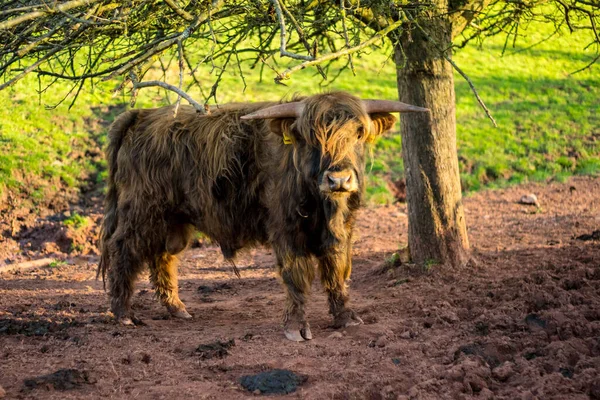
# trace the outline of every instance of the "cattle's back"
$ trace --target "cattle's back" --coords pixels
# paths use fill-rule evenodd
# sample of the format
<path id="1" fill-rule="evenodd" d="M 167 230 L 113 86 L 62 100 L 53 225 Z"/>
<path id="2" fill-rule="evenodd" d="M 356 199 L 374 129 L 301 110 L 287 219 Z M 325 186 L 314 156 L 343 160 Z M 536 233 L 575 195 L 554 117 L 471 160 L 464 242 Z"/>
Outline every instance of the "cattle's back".
<path id="1" fill-rule="evenodd" d="M 139 110 L 136 121 L 126 134 L 118 153 L 115 181 L 121 188 L 121 199 L 129 203 L 141 213 L 154 209 L 155 213 L 194 224 L 222 245 L 226 244 L 233 248 L 243 247 L 248 242 L 265 242 L 264 221 L 266 212 L 260 204 L 260 195 L 265 185 L 265 176 L 260 158 L 266 158 L 263 154 L 268 131 L 264 121 L 242 122 L 239 117 L 264 105 L 259 104 L 250 106 L 234 105 L 215 110 L 208 116 L 199 115 L 192 107 L 182 106 L 175 117 L 173 107 Z"/>

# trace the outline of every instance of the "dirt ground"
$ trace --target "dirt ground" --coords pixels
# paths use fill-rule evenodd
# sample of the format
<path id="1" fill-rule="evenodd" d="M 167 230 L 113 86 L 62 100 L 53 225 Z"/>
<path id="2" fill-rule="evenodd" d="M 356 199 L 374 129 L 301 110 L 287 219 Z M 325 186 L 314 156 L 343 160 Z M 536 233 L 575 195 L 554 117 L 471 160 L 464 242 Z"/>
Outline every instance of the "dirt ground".
<path id="1" fill-rule="evenodd" d="M 600 241 L 592 233 L 600 229 L 600 179 L 575 178 L 565 183 L 531 185 L 478 193 L 464 199 L 475 263 L 459 271 L 433 265 L 428 273 L 419 273 L 409 266 L 385 264 L 401 243 L 406 243 L 407 221 L 405 204 L 361 210 L 359 219 L 351 287 L 351 303 L 366 324 L 335 332 L 331 327 L 325 298 L 317 282 L 307 309 L 314 339 L 303 343 L 288 342 L 283 336 L 280 318 L 285 297 L 274 272 L 274 257 L 268 249 L 258 249 L 245 254 L 238 264 L 243 278 L 237 279 L 214 246 L 188 249 L 180 266 L 180 294 L 194 318 L 188 321 L 172 320 L 154 298 L 146 276 L 138 282 L 133 308 L 145 325 L 131 328 L 115 325 L 108 312 L 108 300 L 100 281 L 95 280 L 96 258 L 93 242 L 98 229 L 94 223 L 77 234 L 59 225 L 65 210 L 46 210 L 35 213 L 13 210 L 1 214 L 0 266 L 34 257 L 53 256 L 65 261 L 51 266 L 0 275 L 0 384 L 7 398 L 69 399 L 74 398 L 205 399 L 230 399 L 260 397 L 258 390 L 252 392 L 242 388 L 242 377 L 275 369 L 289 370 L 301 377 L 294 393 L 269 398 L 338 399 L 600 399 Z M 97 223 L 102 213 L 95 200 L 77 207 Z M 535 192 L 542 208 L 517 204 L 520 196 Z"/>

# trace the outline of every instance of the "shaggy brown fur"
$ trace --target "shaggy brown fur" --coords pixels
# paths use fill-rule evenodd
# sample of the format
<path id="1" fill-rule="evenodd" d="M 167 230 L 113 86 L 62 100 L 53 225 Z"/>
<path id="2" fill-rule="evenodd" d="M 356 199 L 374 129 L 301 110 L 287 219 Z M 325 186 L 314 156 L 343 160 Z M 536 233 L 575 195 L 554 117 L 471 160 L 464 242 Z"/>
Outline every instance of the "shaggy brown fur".
<path id="1" fill-rule="evenodd" d="M 314 262 L 318 264 L 319 275 L 329 298 L 330 309 L 336 326 L 360 323 L 360 319 L 347 306 L 347 283 L 351 270 L 351 240 L 355 210 L 360 206 L 364 187 L 365 146 L 374 137 L 391 128 L 396 118 L 388 114 L 367 115 L 360 100 L 346 93 L 339 92 L 312 96 L 304 99 L 306 107 L 298 119 L 244 120 L 239 118 L 274 103 L 240 104 L 220 108 L 208 116 L 199 116 L 192 107 L 181 107 L 174 119 L 172 107 L 129 111 L 120 116 L 111 127 L 107 155 L 109 170 L 108 190 L 100 243 L 102 254 L 98 272 L 104 277 L 108 274 L 112 312 L 124 323 L 130 322 L 131 313 L 130 302 L 136 277 L 145 265 L 149 266 L 157 297 L 176 316 L 189 317 L 177 293 L 176 255 L 184 250 L 193 232 L 198 229 L 219 244 L 226 259 L 232 260 L 240 249 L 259 244 L 268 244 L 274 248 L 278 267 L 287 295 L 284 317 L 286 336 L 293 340 L 310 339 L 311 333 L 304 312 L 305 296 L 315 275 Z M 344 191 L 328 191 L 327 180 L 345 176 L 349 183 Z M 282 133 L 292 138 L 293 144 L 283 144 Z"/>

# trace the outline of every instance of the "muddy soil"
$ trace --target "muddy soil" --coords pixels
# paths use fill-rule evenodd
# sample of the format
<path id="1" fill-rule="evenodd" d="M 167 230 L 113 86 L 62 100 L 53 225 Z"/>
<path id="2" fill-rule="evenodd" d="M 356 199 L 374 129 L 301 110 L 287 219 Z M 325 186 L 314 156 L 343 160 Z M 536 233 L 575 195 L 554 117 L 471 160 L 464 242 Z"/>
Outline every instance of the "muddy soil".
<path id="1" fill-rule="evenodd" d="M 317 282 L 307 309 L 314 340 L 294 344 L 283 337 L 280 318 L 285 297 L 274 272 L 273 255 L 269 249 L 256 249 L 242 256 L 238 264 L 242 278 L 238 280 L 215 246 L 188 249 L 180 265 L 180 293 L 194 319 L 188 321 L 172 320 L 154 298 L 146 275 L 137 284 L 134 308 L 143 325 L 123 328 L 112 321 L 102 282 L 95 280 L 96 258 L 94 248 L 70 254 L 51 233 L 44 236 L 38 228 L 48 221 L 42 217 L 28 222 L 46 249 L 32 241 L 27 249 L 19 239 L 4 249 L 0 263 L 6 264 L 29 257 L 56 254 L 66 262 L 43 268 L 0 274 L 0 385 L 8 398 L 78 399 L 82 398 L 199 399 L 238 399 L 266 396 L 259 388 L 270 388 L 279 383 L 262 379 L 291 379 L 280 384 L 290 394 L 270 394 L 268 398 L 349 399 L 600 399 L 600 242 L 594 232 L 600 230 L 600 179 L 575 178 L 566 183 L 531 185 L 474 194 L 464 200 L 475 262 L 460 271 L 433 264 L 426 274 L 406 264 L 390 265 L 391 256 L 407 238 L 406 205 L 362 209 L 358 223 L 351 287 L 351 303 L 366 324 L 337 331 L 331 328 L 326 299 Z M 522 194 L 535 193 L 542 208 L 518 204 Z M 85 240 L 92 244 L 97 227 L 93 223 Z M 100 210 L 91 206 L 81 212 L 91 210 L 92 222 L 99 218 Z"/>

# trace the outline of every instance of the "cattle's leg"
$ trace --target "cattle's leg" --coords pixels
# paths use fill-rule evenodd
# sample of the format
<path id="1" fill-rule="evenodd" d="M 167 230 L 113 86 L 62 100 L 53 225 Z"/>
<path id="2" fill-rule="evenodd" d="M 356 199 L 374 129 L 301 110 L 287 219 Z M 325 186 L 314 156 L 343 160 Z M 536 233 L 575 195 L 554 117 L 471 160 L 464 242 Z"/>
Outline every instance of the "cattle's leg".
<path id="1" fill-rule="evenodd" d="M 319 259 L 319 269 L 321 281 L 328 295 L 329 311 L 333 316 L 334 320 L 333 325 L 336 328 L 362 324 L 363 322 L 357 314 L 351 309 L 345 306 L 349 298 L 348 294 L 347 281 L 350 277 L 352 264 L 351 255 L 351 245 L 349 239 L 344 247 L 343 246 L 336 251 L 325 257 Z"/>
<path id="2" fill-rule="evenodd" d="M 294 341 L 301 341 L 313 339 L 308 322 L 306 320 L 304 307 L 307 295 L 314 277 L 314 266 L 310 257 L 298 257 L 287 255 L 278 258 L 279 264 L 279 272 L 283 281 L 284 286 L 286 293 L 286 303 L 284 313 L 284 332 L 287 339 Z"/>
<path id="3" fill-rule="evenodd" d="M 129 232 L 117 231 L 110 240 L 108 247 L 111 263 L 108 276 L 111 300 L 111 309 L 117 320 L 124 325 L 133 325 L 133 315 L 131 309 L 131 298 L 134 288 L 135 280 L 143 267 L 143 260 L 139 253 L 135 251 L 135 232 Z"/>
<path id="4" fill-rule="evenodd" d="M 177 257 L 167 253 L 156 256 L 150 264 L 150 278 L 156 292 L 156 296 L 167 309 L 172 316 L 178 318 L 188 319 L 193 317 L 186 311 L 185 304 L 179 299 L 178 292 L 177 267 L 178 259 Z"/>
<path id="5" fill-rule="evenodd" d="M 150 264 L 150 277 L 153 285 L 156 291 L 156 296 L 167 309 L 172 316 L 179 318 L 188 319 L 193 317 L 186 310 L 185 306 L 178 296 L 178 289 L 177 270 L 178 258 L 176 255 L 186 248 L 190 238 L 193 233 L 193 229 L 190 225 L 178 224 L 169 227 L 167 240 L 165 246 L 167 251 L 154 257 Z"/>

